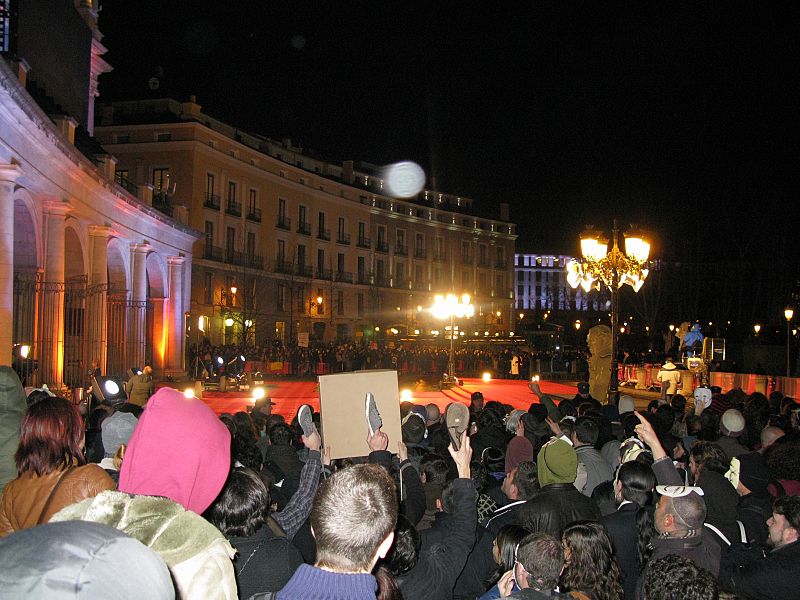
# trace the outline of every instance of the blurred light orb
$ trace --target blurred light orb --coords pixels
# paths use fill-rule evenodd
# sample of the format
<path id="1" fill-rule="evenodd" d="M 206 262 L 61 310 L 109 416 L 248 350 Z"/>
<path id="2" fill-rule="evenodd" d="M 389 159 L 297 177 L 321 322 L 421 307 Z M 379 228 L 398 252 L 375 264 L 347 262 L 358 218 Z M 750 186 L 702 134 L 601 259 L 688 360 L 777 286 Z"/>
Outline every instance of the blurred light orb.
<path id="1" fill-rule="evenodd" d="M 195 396 L 195 392 L 194 388 L 187 387 L 184 391 L 184 396 L 188 399 L 194 398 Z"/>
<path id="2" fill-rule="evenodd" d="M 410 389 L 403 389 L 400 393 L 401 402 L 402 401 L 411 401 L 412 397 L 412 394 Z"/>
<path id="3" fill-rule="evenodd" d="M 488 372 L 484 372 L 482 376 L 483 381 L 485 382 L 489 382 L 491 379 L 491 374 Z"/>
<path id="4" fill-rule="evenodd" d="M 407 198 L 415 196 L 424 188 L 426 178 L 424 170 L 417 164 L 411 161 L 402 161 L 385 167 L 383 175 L 388 193 L 393 197 L 402 198 Z"/>

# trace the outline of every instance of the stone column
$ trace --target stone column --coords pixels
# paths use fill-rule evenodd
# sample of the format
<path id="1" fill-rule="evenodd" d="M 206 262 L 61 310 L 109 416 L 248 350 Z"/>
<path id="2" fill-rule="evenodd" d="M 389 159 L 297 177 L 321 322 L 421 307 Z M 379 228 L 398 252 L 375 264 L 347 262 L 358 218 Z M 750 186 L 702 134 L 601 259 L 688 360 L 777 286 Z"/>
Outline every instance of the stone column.
<path id="1" fill-rule="evenodd" d="M 146 260 L 147 254 L 154 248 L 146 243 L 140 244 L 131 244 L 132 262 L 132 276 L 133 288 L 129 313 L 128 348 L 128 354 L 127 358 L 129 363 L 126 368 L 134 366 L 143 368 L 146 357 L 146 321 L 147 299 L 147 281 Z"/>
<path id="2" fill-rule="evenodd" d="M 41 343 L 39 361 L 41 380 L 53 388 L 63 390 L 64 330 L 64 289 L 65 267 L 65 219 L 70 207 L 69 203 L 58 199 L 44 201 L 45 231 L 45 250 L 44 281 L 42 289 Z"/>
<path id="3" fill-rule="evenodd" d="M 88 285 L 87 325 L 89 340 L 89 354 L 88 359 L 91 363 L 96 363 L 105 375 L 107 367 L 107 311 L 108 283 L 107 270 L 108 266 L 107 255 L 107 247 L 109 239 L 113 233 L 112 228 L 92 224 L 89 228 L 91 260 Z"/>
<path id="4" fill-rule="evenodd" d="M 0 365 L 10 365 L 12 358 L 13 334 L 13 290 L 14 268 L 14 209 L 13 196 L 15 181 L 22 173 L 21 167 L 14 164 L 2 164 L 0 168 L 0 323 L 6 324 L 0 327 Z"/>
<path id="5" fill-rule="evenodd" d="M 168 326 L 166 372 L 174 377 L 185 375 L 184 354 L 185 325 L 184 312 L 183 285 L 184 277 L 183 268 L 185 260 L 183 256 L 169 256 L 167 260 L 169 272 L 169 321 Z"/>

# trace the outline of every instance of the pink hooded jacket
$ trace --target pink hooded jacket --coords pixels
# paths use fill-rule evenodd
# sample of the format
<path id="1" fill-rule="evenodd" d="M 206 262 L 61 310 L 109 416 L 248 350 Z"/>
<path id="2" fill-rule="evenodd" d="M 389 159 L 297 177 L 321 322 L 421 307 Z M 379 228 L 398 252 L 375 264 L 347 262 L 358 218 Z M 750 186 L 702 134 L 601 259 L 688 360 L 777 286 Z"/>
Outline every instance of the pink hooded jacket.
<path id="1" fill-rule="evenodd" d="M 169 388 L 160 388 L 149 400 L 130 439 L 121 469 L 118 489 L 127 493 L 152 496 L 164 496 L 178 503 L 188 510 L 200 514 L 208 508 L 222 488 L 227 478 L 231 465 L 229 431 L 208 406 L 196 398 L 187 399 L 182 392 Z"/>

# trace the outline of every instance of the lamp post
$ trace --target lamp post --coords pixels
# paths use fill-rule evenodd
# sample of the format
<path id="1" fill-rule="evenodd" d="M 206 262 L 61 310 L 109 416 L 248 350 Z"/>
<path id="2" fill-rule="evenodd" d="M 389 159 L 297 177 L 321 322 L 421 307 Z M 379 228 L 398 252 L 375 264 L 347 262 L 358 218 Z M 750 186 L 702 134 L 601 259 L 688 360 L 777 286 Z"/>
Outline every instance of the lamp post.
<path id="1" fill-rule="evenodd" d="M 449 294 L 445 297 L 441 295 L 436 295 L 434 299 L 434 304 L 430 311 L 435 318 L 440 319 L 450 319 L 450 345 L 448 367 L 448 372 L 442 380 L 442 385 L 452 385 L 456 380 L 454 364 L 454 342 L 456 335 L 454 325 L 454 320 L 457 316 L 460 319 L 465 317 L 469 318 L 474 315 L 474 307 L 470 302 L 470 294 L 464 293 L 460 298 L 453 294 Z"/>
<path id="2" fill-rule="evenodd" d="M 787 326 L 787 330 L 786 357 L 786 377 L 790 377 L 790 352 L 791 330 L 791 321 L 793 317 L 794 312 L 792 307 L 788 307 L 784 310 L 784 314 L 786 321 Z"/>
<path id="3" fill-rule="evenodd" d="M 573 259 L 567 264 L 567 279 L 572 288 L 576 288 L 580 285 L 587 293 L 593 288 L 599 291 L 601 282 L 607 286 L 611 295 L 611 375 L 609 393 L 615 393 L 618 388 L 617 355 L 617 337 L 619 333 L 618 310 L 618 290 L 624 284 L 630 285 L 637 293 L 642 286 L 649 272 L 647 265 L 650 249 L 650 245 L 640 233 L 629 232 L 625 237 L 625 252 L 619 248 L 617 220 L 613 221 L 612 248 L 608 251 L 608 240 L 601 237 L 599 232 L 588 230 L 581 236 L 581 247 L 582 259 L 578 261 Z"/>

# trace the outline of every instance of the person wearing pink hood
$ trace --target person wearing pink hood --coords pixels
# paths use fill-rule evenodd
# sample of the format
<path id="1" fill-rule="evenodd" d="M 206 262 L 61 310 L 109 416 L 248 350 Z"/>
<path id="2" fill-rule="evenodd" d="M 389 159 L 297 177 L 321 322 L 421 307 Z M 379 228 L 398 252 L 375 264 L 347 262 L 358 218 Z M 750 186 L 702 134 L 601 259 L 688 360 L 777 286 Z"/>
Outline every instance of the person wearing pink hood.
<path id="1" fill-rule="evenodd" d="M 179 391 L 163 387 L 150 398 L 130 439 L 120 472 L 119 491 L 104 492 L 94 498 L 66 507 L 54 516 L 51 521 L 85 520 L 112 526 L 132 536 L 161 555 L 171 572 L 178 596 L 186 600 L 195 598 L 233 600 L 238 596 L 231 559 L 236 552 L 219 531 L 200 516 L 211 504 L 223 487 L 230 470 L 230 433 L 207 405 L 194 398 L 188 399 Z"/>

